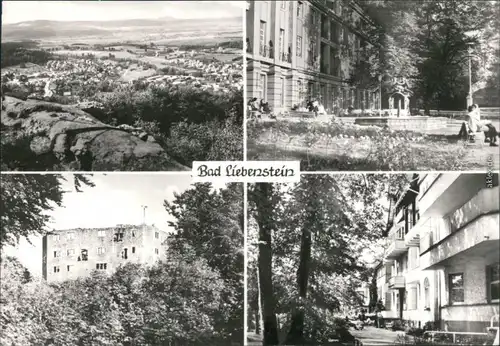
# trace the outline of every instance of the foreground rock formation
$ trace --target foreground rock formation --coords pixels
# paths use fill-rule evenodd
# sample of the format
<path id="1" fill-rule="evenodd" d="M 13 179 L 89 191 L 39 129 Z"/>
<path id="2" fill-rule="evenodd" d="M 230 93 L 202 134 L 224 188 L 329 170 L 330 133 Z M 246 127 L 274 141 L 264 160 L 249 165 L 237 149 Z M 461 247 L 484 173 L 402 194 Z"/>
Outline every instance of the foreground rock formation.
<path id="1" fill-rule="evenodd" d="M 86 112 L 76 107 L 29 99 L 24 101 L 10 96 L 5 96 L 2 101 L 1 120 L 2 170 L 47 171 L 147 171 L 177 171 L 189 169 L 171 158 L 152 136 L 133 127 L 115 127 L 104 124 Z"/>

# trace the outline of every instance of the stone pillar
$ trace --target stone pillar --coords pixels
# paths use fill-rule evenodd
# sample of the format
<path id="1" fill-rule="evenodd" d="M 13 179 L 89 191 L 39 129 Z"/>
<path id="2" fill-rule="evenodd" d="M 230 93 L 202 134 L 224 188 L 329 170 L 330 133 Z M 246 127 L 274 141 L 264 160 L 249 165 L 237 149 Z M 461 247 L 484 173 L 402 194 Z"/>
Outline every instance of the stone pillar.
<path id="1" fill-rule="evenodd" d="M 291 47 L 292 45 L 291 54 L 291 61 L 292 61 L 291 65 L 292 69 L 295 69 L 297 65 L 297 58 L 296 54 L 297 50 L 296 44 L 297 28 L 297 17 L 296 13 L 298 4 L 297 1 L 289 1 L 288 3 L 291 8 L 292 13 L 291 20 L 292 18 L 292 23 L 291 41 Z"/>
<path id="2" fill-rule="evenodd" d="M 260 62 L 256 61 L 252 61 L 247 65 L 247 69 L 246 73 L 247 77 L 246 83 L 247 89 L 247 100 L 254 97 L 258 97 L 257 92 L 258 92 L 259 74 L 261 70 L 261 66 Z"/>
<path id="3" fill-rule="evenodd" d="M 280 98 L 281 92 L 281 85 L 280 81 L 281 73 L 281 67 L 275 65 L 270 68 L 267 77 L 267 101 L 272 109 L 281 108 L 281 96 Z"/>

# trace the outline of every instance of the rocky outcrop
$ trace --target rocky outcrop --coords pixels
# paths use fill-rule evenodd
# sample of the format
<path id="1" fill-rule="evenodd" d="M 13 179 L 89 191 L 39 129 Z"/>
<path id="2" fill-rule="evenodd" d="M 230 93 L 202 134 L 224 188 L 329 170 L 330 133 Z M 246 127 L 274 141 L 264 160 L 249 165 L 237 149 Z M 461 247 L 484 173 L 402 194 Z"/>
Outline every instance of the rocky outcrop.
<path id="1" fill-rule="evenodd" d="M 107 125 L 77 107 L 29 99 L 25 101 L 12 97 L 6 96 L 2 101 L 1 121 L 2 161 L 2 170 L 91 171 L 178 171 L 190 169 L 172 159 L 159 144 L 155 142 L 153 137 L 140 129 L 125 126 L 115 127 Z"/>

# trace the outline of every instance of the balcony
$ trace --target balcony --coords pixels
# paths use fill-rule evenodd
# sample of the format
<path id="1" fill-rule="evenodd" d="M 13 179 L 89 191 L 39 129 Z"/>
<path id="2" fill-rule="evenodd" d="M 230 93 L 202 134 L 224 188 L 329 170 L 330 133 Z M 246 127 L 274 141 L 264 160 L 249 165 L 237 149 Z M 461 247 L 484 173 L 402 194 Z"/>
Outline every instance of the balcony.
<path id="1" fill-rule="evenodd" d="M 394 276 L 390 278 L 388 284 L 389 289 L 404 289 L 405 287 L 405 277 L 403 276 Z"/>
<path id="2" fill-rule="evenodd" d="M 438 239 L 432 239 L 432 236 L 425 236 L 421 241 L 421 254 L 420 263 L 422 267 L 429 268 L 439 265 L 443 265 L 450 261 L 461 258 L 466 259 L 470 256 L 480 256 L 499 247 L 499 235 L 498 231 L 499 223 L 499 186 L 491 188 L 483 188 L 470 200 L 443 219 L 446 225 L 440 234 Z"/>
<path id="3" fill-rule="evenodd" d="M 405 237 L 404 241 L 406 246 L 409 247 L 419 247 L 420 245 L 420 238 L 419 234 L 415 234 L 410 236 L 408 236 L 409 234 L 408 233 Z"/>
<path id="4" fill-rule="evenodd" d="M 269 58 L 273 58 L 274 56 L 274 52 L 272 48 L 274 48 L 266 45 L 260 45 L 259 50 L 259 55 L 263 57 Z"/>
<path id="5" fill-rule="evenodd" d="M 279 55 L 279 60 L 283 62 L 290 63 L 292 62 L 291 55 L 288 53 L 284 53 L 284 52 Z"/>
<path id="6" fill-rule="evenodd" d="M 492 188 L 485 188 L 481 190 L 469 201 L 452 213 L 447 218 L 449 221 L 451 234 L 452 233 L 468 224 L 482 214 L 486 214 L 495 211 L 499 212 L 499 187 L 497 186 Z"/>
<path id="7" fill-rule="evenodd" d="M 385 254 L 385 258 L 388 259 L 394 259 L 398 257 L 402 254 L 406 252 L 408 248 L 405 244 L 404 237 L 404 228 L 399 228 L 398 230 L 393 233 L 389 236 L 391 241 L 388 249 L 387 250 Z"/>

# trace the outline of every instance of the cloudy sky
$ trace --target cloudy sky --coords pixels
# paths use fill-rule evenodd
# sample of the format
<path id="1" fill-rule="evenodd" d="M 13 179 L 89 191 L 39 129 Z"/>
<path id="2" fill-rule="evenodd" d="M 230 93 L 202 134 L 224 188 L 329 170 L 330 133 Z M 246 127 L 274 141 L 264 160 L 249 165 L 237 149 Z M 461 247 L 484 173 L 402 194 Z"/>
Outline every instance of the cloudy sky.
<path id="1" fill-rule="evenodd" d="M 169 230 L 167 221 L 172 219 L 163 206 L 164 200 L 172 201 L 175 193 L 181 193 L 192 186 L 191 174 L 165 173 L 160 174 L 150 173 L 114 173 L 110 174 L 94 174 L 91 178 L 96 185 L 95 187 L 85 187 L 82 192 L 75 192 L 71 174 L 66 175 L 68 181 L 65 185 L 66 192 L 63 198 L 63 207 L 58 207 L 49 213 L 53 220 L 48 229 L 92 228 L 116 226 L 118 224 L 141 224 L 143 220 L 143 205 L 147 206 L 145 217 L 146 224 L 153 224 L 159 228 Z M 16 256 L 34 275 L 41 275 L 41 262 L 42 256 L 41 237 L 34 237 L 30 239 L 32 244 L 25 240 L 21 241 L 18 247 L 10 247 L 5 249 L 5 254 Z M 215 188 L 223 188 L 224 184 L 213 184 Z"/>
<path id="2" fill-rule="evenodd" d="M 235 17 L 242 16 L 246 1 L 241 1 L 2 1 L 2 23 L 6 24 L 26 21 L 39 20 L 78 21 L 101 21 L 131 19 L 152 19 L 164 17 L 172 17 L 178 19 L 202 19 Z"/>

